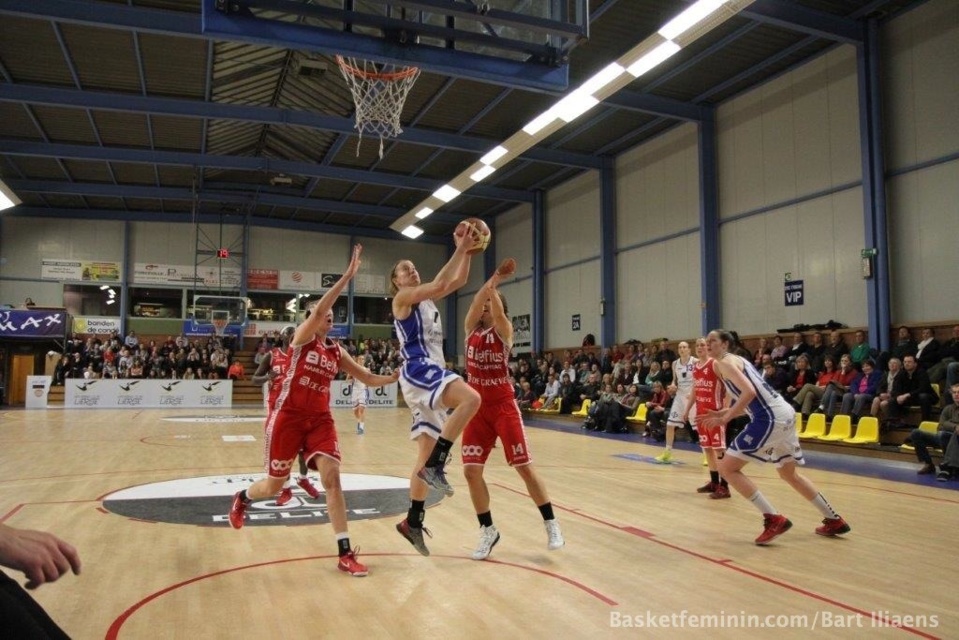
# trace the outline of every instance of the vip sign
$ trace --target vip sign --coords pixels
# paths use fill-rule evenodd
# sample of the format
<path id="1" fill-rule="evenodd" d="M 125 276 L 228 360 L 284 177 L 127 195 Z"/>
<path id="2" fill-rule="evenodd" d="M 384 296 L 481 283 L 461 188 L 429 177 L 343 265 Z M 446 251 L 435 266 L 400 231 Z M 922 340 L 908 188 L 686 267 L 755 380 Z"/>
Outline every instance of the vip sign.
<path id="1" fill-rule="evenodd" d="M 105 496 L 102 502 L 104 509 L 112 513 L 140 521 L 220 527 L 230 527 L 228 516 L 233 495 L 261 478 L 261 473 L 187 478 L 131 487 Z M 342 474 L 341 479 L 349 520 L 371 519 L 405 514 L 409 504 L 409 478 L 359 474 Z M 294 484 L 294 498 L 281 507 L 272 499 L 253 501 L 247 509 L 245 526 L 258 526 L 327 524 L 329 519 L 324 493 L 315 501 Z M 437 504 L 444 495 L 434 489 L 427 497 L 426 507 Z M 319 478 L 314 476 L 310 479 L 319 490 L 321 486 Z"/>

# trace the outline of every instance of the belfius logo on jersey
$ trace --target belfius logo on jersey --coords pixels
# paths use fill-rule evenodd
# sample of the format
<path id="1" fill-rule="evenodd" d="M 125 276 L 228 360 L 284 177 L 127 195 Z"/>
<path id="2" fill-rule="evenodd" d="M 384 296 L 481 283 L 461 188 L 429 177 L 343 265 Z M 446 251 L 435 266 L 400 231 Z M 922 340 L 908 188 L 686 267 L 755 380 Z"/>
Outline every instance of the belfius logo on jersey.
<path id="1" fill-rule="evenodd" d="M 177 524 L 230 527 L 228 516 L 234 494 L 264 476 L 260 473 L 179 479 L 127 488 L 105 496 L 101 503 L 108 512 L 139 520 Z M 370 519 L 405 514 L 409 505 L 409 478 L 359 474 L 343 474 L 341 478 L 349 520 Z M 256 500 L 247 508 L 245 526 L 327 524 L 329 519 L 325 498 L 319 478 L 314 475 L 309 479 L 321 493 L 319 499 L 312 499 L 294 483 L 293 500 L 279 507 L 274 499 Z M 426 502 L 427 507 L 434 505 L 444 497 L 437 491 L 431 491 Z"/>

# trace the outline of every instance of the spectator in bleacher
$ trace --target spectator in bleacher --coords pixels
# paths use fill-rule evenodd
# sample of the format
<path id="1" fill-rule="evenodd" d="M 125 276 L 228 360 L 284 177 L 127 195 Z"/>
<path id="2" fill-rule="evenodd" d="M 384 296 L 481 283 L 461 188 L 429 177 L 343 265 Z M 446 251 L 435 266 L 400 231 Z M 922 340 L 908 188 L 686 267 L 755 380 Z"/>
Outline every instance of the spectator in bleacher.
<path id="1" fill-rule="evenodd" d="M 913 340 L 910 328 L 904 325 L 897 328 L 897 341 L 891 351 L 885 351 L 880 354 L 878 361 L 878 367 L 884 370 L 888 370 L 888 361 L 892 358 L 898 358 L 901 363 L 905 355 L 915 355 L 917 350 L 917 343 Z"/>
<path id="2" fill-rule="evenodd" d="M 560 388 L 560 414 L 570 414 L 577 399 L 575 387 L 566 373 L 562 373 Z"/>
<path id="3" fill-rule="evenodd" d="M 849 349 L 838 329 L 830 331 L 828 340 L 825 349 L 825 353 L 832 356 L 836 362 L 840 362 L 843 355 L 849 354 Z"/>
<path id="4" fill-rule="evenodd" d="M 880 383 L 883 377 L 882 372 L 875 368 L 873 359 L 866 359 L 861 364 L 862 370 L 849 386 L 848 390 L 843 394 L 839 414 L 850 415 L 853 423 L 858 423 L 859 419 L 864 416 L 866 409 L 871 406 L 873 400 L 879 392 Z"/>
<path id="5" fill-rule="evenodd" d="M 654 386 L 656 382 L 660 382 L 665 387 L 663 380 L 663 375 L 660 363 L 654 360 L 650 365 L 649 369 L 641 384 L 638 385 L 640 393 L 648 396 L 654 394 Z"/>
<path id="6" fill-rule="evenodd" d="M 819 412 L 825 413 L 831 419 L 836 413 L 844 394 L 850 390 L 851 385 L 859 372 L 852 364 L 851 357 L 847 354 L 843 354 L 839 360 L 840 364 L 839 368 L 828 384 L 825 392 L 819 406 Z"/>
<path id="7" fill-rule="evenodd" d="M 541 398 L 543 404 L 542 409 L 551 410 L 559 406 L 555 406 L 560 400 L 561 384 L 554 373 L 549 373 L 543 394 Z"/>
<path id="8" fill-rule="evenodd" d="M 917 472 L 922 475 L 935 473 L 936 469 L 928 450 L 929 447 L 937 447 L 946 450 L 950 440 L 959 433 L 959 404 L 959 383 L 950 388 L 954 403 L 942 410 L 936 433 L 930 433 L 917 428 L 913 430 L 908 439 L 915 448 L 917 458 L 923 465 Z"/>
<path id="9" fill-rule="evenodd" d="M 601 388 L 600 383 L 601 379 L 598 372 L 590 373 L 585 384 L 582 385 L 579 390 L 579 401 L 581 403 L 588 399 L 592 402 L 598 400 Z"/>
<path id="10" fill-rule="evenodd" d="M 130 367 L 127 371 L 126 378 L 141 378 L 145 377 L 144 366 L 143 361 L 139 358 L 134 358 Z"/>
<path id="11" fill-rule="evenodd" d="M 809 347 L 806 354 L 809 358 L 811 368 L 820 373 L 824 367 L 824 362 L 826 354 L 826 346 L 823 341 L 822 333 L 816 332 L 812 334 L 812 343 Z M 838 360 L 833 359 L 834 367 Z"/>
<path id="12" fill-rule="evenodd" d="M 906 409 L 913 406 L 920 406 L 921 420 L 925 421 L 930 419 L 933 403 L 937 399 L 929 381 L 927 373 L 919 367 L 915 355 L 907 355 L 902 359 L 903 369 L 902 389 L 900 393 L 891 398 L 887 407 L 887 414 L 891 425 L 896 425 L 901 422 Z"/>
<path id="13" fill-rule="evenodd" d="M 790 381 L 786 389 L 786 399 L 790 401 L 794 400 L 796 395 L 805 385 L 814 382 L 815 378 L 815 373 L 810 369 L 808 357 L 803 353 L 798 356 L 794 363 L 794 370 Z"/>
<path id="14" fill-rule="evenodd" d="M 660 442 L 665 441 L 666 437 L 666 423 L 672 403 L 672 398 L 664 387 L 661 382 L 657 381 L 652 384 L 652 397 L 646 403 L 647 410 L 646 429 L 645 435 L 651 436 Z"/>
<path id="15" fill-rule="evenodd" d="M 770 354 L 774 363 L 775 362 L 787 357 L 787 348 L 783 343 L 783 339 L 781 335 L 777 334 L 772 339 L 773 344 Z M 777 365 L 777 367 L 781 367 L 783 365 Z"/>
<path id="16" fill-rule="evenodd" d="M 114 379 L 118 378 L 118 373 L 115 366 L 112 362 L 110 363 L 104 363 L 101 374 L 101 377 L 105 379 Z"/>
<path id="17" fill-rule="evenodd" d="M 752 361 L 758 371 L 762 371 L 763 367 L 763 358 L 771 356 L 772 350 L 769 346 L 768 341 L 765 337 L 760 337 L 758 346 L 754 354 Z"/>
<path id="18" fill-rule="evenodd" d="M 888 369 L 885 374 L 881 377 L 877 395 L 873 401 L 870 414 L 874 417 L 879 417 L 888 405 L 890 399 L 902 393 L 904 373 L 902 369 L 902 363 L 900 359 L 896 358 L 890 358 L 888 362 Z"/>
<path id="19" fill-rule="evenodd" d="M 814 383 L 812 382 L 805 384 L 796 394 L 793 400 L 793 404 L 798 411 L 802 414 L 804 422 L 808 419 L 812 412 L 813 408 L 821 403 L 828 385 L 837 374 L 836 363 L 831 357 L 827 356 L 823 358 L 823 369 L 819 374 Z"/>
<path id="20" fill-rule="evenodd" d="M 664 338 L 659 341 L 659 349 L 655 355 L 655 360 L 661 364 L 665 360 L 671 364 L 676 358 L 676 353 L 670 349 L 667 339 Z"/>
<path id="21" fill-rule="evenodd" d="M 917 346 L 916 358 L 919 365 L 927 372 L 940 361 L 940 343 L 935 338 L 933 330 L 929 327 L 921 329 L 921 339 Z"/>
<path id="22" fill-rule="evenodd" d="M 537 396 L 533 390 L 529 381 L 524 379 L 520 384 L 521 391 L 520 396 L 518 399 L 518 404 L 521 410 L 529 410 L 537 399 Z"/>
<path id="23" fill-rule="evenodd" d="M 940 352 L 941 358 L 939 362 L 928 371 L 930 377 L 930 381 L 934 383 L 942 383 L 946 376 L 948 365 L 955 362 L 959 361 L 959 325 L 955 325 L 952 329 L 952 338 L 940 346 Z M 943 393 L 944 399 L 951 398 L 950 394 Z"/>
<path id="24" fill-rule="evenodd" d="M 63 386 L 71 368 L 71 355 L 63 354 L 54 370 L 52 378 L 52 386 Z"/>
<path id="25" fill-rule="evenodd" d="M 785 397 L 789 395 L 785 391 L 789 385 L 789 381 L 787 376 L 783 370 L 777 367 L 771 360 L 767 360 L 762 364 L 763 379 L 773 389 Z"/>
<path id="26" fill-rule="evenodd" d="M 230 380 L 245 380 L 245 372 L 244 368 L 242 364 L 239 360 L 234 360 L 228 369 L 227 376 Z"/>
<path id="27" fill-rule="evenodd" d="M 804 338 L 802 333 L 797 331 L 792 334 L 792 344 L 788 350 L 787 355 L 787 360 L 790 368 L 795 368 L 796 364 L 795 363 L 799 356 L 807 354 L 809 347 Z"/>
<path id="28" fill-rule="evenodd" d="M 665 387 L 669 387 L 673 382 L 674 377 L 673 372 L 672 361 L 663 359 L 660 364 L 660 372 L 661 376 L 660 379 Z"/>
<path id="29" fill-rule="evenodd" d="M 636 385 L 631 385 L 622 393 L 624 388 L 621 384 L 617 389 L 617 397 L 616 404 L 612 406 L 605 427 L 605 431 L 611 433 L 622 433 L 627 431 L 626 422 L 626 418 L 634 414 L 639 404 L 640 400 Z"/>
<path id="30" fill-rule="evenodd" d="M 139 346 L 139 340 L 135 333 L 132 329 L 124 339 L 124 343 L 131 351 L 135 349 Z"/>
<path id="31" fill-rule="evenodd" d="M 865 360 L 870 358 L 871 350 L 870 346 L 866 340 L 866 333 L 862 330 L 857 330 L 854 335 L 855 344 L 850 351 L 851 360 L 855 366 L 860 367 Z"/>

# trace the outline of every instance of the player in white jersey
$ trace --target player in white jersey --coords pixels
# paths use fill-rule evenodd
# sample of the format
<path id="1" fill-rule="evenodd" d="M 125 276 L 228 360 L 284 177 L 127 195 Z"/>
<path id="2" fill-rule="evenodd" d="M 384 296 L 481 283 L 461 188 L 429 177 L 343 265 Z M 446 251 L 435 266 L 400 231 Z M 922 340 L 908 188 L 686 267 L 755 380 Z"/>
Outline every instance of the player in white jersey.
<path id="1" fill-rule="evenodd" d="M 683 417 L 686 413 L 686 408 L 690 404 L 693 390 L 693 371 L 698 360 L 690 355 L 691 350 L 687 342 L 683 341 L 678 344 L 679 357 L 671 363 L 673 380 L 670 386 L 670 394 L 674 396 L 667 422 L 666 431 L 666 447 L 664 452 L 654 460 L 662 464 L 669 464 L 672 460 L 672 448 L 674 441 L 676 428 L 681 428 L 686 424 Z"/>
<path id="2" fill-rule="evenodd" d="M 755 542 L 759 545 L 766 545 L 793 525 L 786 517 L 778 513 L 763 495 L 753 481 L 741 471 L 750 460 L 774 463 L 781 478 L 819 510 L 824 517 L 822 525 L 814 530 L 818 535 L 833 536 L 849 532 L 850 526 L 837 514 L 810 480 L 798 473 L 797 465 L 805 464 L 795 428 L 795 409 L 766 383 L 753 365 L 742 357 L 729 352 L 730 346 L 734 344 L 733 337 L 728 331 L 716 329 L 707 336 L 708 353 L 714 360 L 713 368 L 725 385 L 733 401 L 730 406 L 697 416 L 696 421 L 708 426 L 724 424 L 741 415 L 748 414 L 750 422 L 728 447 L 726 454 L 718 463 L 720 473 L 736 491 L 751 502 L 764 515 L 764 529 Z"/>
<path id="3" fill-rule="evenodd" d="M 399 381 L 404 398 L 412 413 L 411 438 L 417 442 L 418 451 L 410 486 L 411 505 L 406 519 L 396 525 L 397 531 L 423 555 L 430 555 L 422 535 L 430 532 L 423 527 L 425 515 L 425 502 L 430 486 L 452 495 L 453 489 L 446 479 L 444 466 L 453 443 L 479 408 L 480 396 L 462 377 L 446 368 L 442 346 L 443 334 L 441 319 L 435 302 L 451 294 L 466 284 L 469 275 L 470 253 L 477 240 L 474 235 L 464 234 L 453 238 L 457 247 L 449 260 L 431 281 L 423 283 L 413 261 L 401 260 L 394 265 L 390 277 L 394 323 L 403 359 Z"/>
<path id="4" fill-rule="evenodd" d="M 358 435 L 363 435 L 365 432 L 365 412 L 369 399 L 369 390 L 366 384 L 355 378 L 351 378 L 351 402 L 354 416 L 357 420 L 357 426 L 356 430 Z M 359 355 L 356 359 L 358 364 L 362 367 L 365 367 L 365 355 Z"/>

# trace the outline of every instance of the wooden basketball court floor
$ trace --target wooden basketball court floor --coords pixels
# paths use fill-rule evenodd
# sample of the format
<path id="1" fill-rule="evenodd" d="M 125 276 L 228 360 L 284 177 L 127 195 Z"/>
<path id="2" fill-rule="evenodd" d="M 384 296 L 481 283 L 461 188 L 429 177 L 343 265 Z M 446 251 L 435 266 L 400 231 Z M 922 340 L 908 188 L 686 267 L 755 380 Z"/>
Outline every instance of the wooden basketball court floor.
<path id="1" fill-rule="evenodd" d="M 865 459 L 848 468 L 838 457 L 810 452 L 807 473 L 854 529 L 842 540 L 814 535 L 820 514 L 777 479 L 773 466 L 752 464 L 747 467 L 771 501 L 794 521 L 794 528 L 767 548 L 753 545 L 762 519 L 743 498 L 715 501 L 693 491 L 707 479 L 698 452 L 681 449 L 673 466 L 652 463 L 660 449 L 632 437 L 585 435 L 573 424 L 536 421 L 527 429 L 535 463 L 546 483 L 567 542 L 563 550 L 548 551 L 542 522 L 518 475 L 506 466 L 498 448 L 487 467 L 494 519 L 503 537 L 487 562 L 471 561 L 478 527 L 458 460 L 449 472 L 457 493 L 427 510 L 431 557 L 421 557 L 393 528 L 404 512 L 350 522 L 351 537 L 371 575 L 356 579 L 336 570 L 335 544 L 329 523 L 231 528 L 224 521 L 172 525 L 148 506 L 135 518 L 104 507 L 114 492 L 170 481 L 255 474 L 262 470 L 262 421 L 252 421 L 263 409 L 245 407 L 212 411 L 11 410 L 0 413 L 0 520 L 12 526 L 53 531 L 79 548 L 84 572 L 42 587 L 33 594 L 73 638 L 437 638 L 794 637 L 959 637 L 959 593 L 956 589 L 955 552 L 959 534 L 959 482 L 944 484 L 915 476 L 915 464 Z M 336 411 L 345 475 L 408 478 L 414 455 L 406 409 L 369 410 L 366 435 L 356 436 L 350 412 Z M 227 513 L 234 484 L 214 503 L 220 516 Z M 174 483 L 166 498 L 189 500 L 189 489 Z M 206 415 L 191 422 L 171 422 L 163 418 Z"/>

